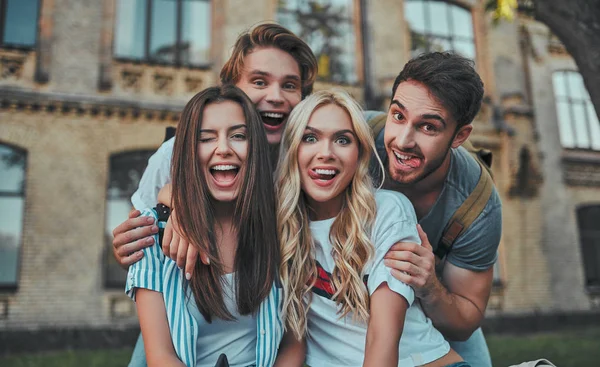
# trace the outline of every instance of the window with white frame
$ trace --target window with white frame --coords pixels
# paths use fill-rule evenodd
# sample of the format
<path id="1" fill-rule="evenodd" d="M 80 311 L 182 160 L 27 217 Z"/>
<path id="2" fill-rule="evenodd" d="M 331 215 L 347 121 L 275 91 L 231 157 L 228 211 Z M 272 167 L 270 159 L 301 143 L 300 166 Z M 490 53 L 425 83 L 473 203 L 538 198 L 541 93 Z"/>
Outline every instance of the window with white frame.
<path id="1" fill-rule="evenodd" d="M 114 56 L 118 59 L 160 64 L 183 66 L 207 66 L 209 62 L 211 27 L 211 0 L 117 0 L 114 45 Z"/>
<path id="2" fill-rule="evenodd" d="M 0 143 L 0 188 L 0 289 L 16 289 L 18 285 L 19 264 L 25 206 L 25 180 L 27 157 L 26 151 L 12 146 Z"/>
<path id="3" fill-rule="evenodd" d="M 453 51 L 474 60 L 476 56 L 472 15 L 468 9 L 444 1 L 428 0 L 405 0 L 405 18 L 409 25 L 411 37 L 411 54 L 413 58 L 425 52 L 438 51 Z"/>
<path id="4" fill-rule="evenodd" d="M 148 160 L 155 151 L 147 150 L 141 150 L 115 154 L 110 157 L 109 172 L 109 179 L 107 189 L 105 231 L 106 253 L 105 276 L 105 286 L 109 288 L 124 288 L 127 272 L 121 268 L 114 258 L 112 250 L 112 242 L 113 238 L 112 233 L 113 229 L 127 219 L 132 207 L 130 199 L 133 194 L 137 189 L 143 173 L 147 165 Z"/>
<path id="5" fill-rule="evenodd" d="M 358 81 L 357 62 L 357 46 L 357 37 L 355 29 L 355 0 L 278 0 L 277 21 L 304 40 L 312 49 L 318 61 L 318 76 L 319 80 L 348 84 L 354 84 Z"/>
<path id="6" fill-rule="evenodd" d="M 600 150 L 600 123 L 589 95 L 584 85 L 582 76 L 578 72 L 572 71 L 558 71 L 553 73 L 553 86 L 556 105 L 560 139 L 561 143 L 564 148 Z"/>

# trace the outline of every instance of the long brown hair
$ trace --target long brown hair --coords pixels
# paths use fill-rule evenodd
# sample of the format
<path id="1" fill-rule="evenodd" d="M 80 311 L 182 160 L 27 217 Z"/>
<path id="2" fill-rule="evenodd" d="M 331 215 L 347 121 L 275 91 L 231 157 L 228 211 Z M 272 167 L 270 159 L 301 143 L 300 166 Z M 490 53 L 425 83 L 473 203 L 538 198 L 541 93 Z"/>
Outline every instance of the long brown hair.
<path id="1" fill-rule="evenodd" d="M 238 244 L 234 262 L 237 305 L 240 314 L 245 315 L 256 312 L 261 302 L 266 298 L 277 275 L 280 256 L 276 226 L 274 190 L 266 134 L 260 118 L 249 98 L 233 85 L 207 88 L 197 94 L 188 102 L 181 115 L 173 149 L 172 168 L 173 190 L 172 203 L 177 210 L 179 225 L 183 235 L 197 249 L 207 254 L 211 263 L 208 267 L 197 261 L 190 283 L 198 309 L 209 323 L 213 316 L 230 321 L 233 317 L 224 304 L 222 282 L 224 270 L 216 241 L 214 205 L 207 184 L 205 175 L 198 158 L 198 145 L 204 110 L 208 104 L 231 100 L 242 107 L 247 127 L 248 150 L 243 179 L 236 201 L 233 221 L 238 235 Z"/>

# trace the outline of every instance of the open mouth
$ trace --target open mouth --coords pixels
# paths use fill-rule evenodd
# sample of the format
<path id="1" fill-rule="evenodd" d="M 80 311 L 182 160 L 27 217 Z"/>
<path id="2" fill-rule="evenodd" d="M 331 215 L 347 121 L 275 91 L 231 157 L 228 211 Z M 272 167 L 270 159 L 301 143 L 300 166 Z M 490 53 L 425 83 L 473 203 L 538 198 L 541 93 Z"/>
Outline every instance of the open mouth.
<path id="1" fill-rule="evenodd" d="M 220 164 L 211 167 L 210 172 L 214 179 L 219 183 L 226 184 L 230 183 L 234 180 L 239 172 L 240 167 L 236 165 L 226 164 Z"/>
<path id="2" fill-rule="evenodd" d="M 339 172 L 337 170 L 333 169 L 322 169 L 316 168 L 318 169 L 313 169 L 309 170 L 309 176 L 314 180 L 315 180 L 319 181 L 323 183 L 327 183 L 333 180 Z"/>
<path id="3" fill-rule="evenodd" d="M 283 123 L 284 123 L 286 115 L 284 113 L 276 112 L 261 112 L 260 115 L 264 124 L 271 127 L 278 127 Z"/>
<path id="4" fill-rule="evenodd" d="M 416 169 L 420 167 L 422 163 L 422 159 L 419 157 L 411 155 L 404 154 L 394 151 L 393 152 L 397 162 L 402 165 L 414 169 Z"/>

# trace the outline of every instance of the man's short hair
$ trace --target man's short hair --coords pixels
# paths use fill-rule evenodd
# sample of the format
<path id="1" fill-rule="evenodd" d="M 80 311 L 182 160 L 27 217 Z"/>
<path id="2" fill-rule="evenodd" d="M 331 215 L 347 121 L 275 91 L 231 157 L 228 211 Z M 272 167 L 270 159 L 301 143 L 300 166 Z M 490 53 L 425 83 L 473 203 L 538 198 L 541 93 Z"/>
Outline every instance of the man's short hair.
<path id="1" fill-rule="evenodd" d="M 244 57 L 250 53 L 256 48 L 261 47 L 272 47 L 277 48 L 289 54 L 295 59 L 299 66 L 302 85 L 301 91 L 303 98 L 311 93 L 317 74 L 317 70 L 318 66 L 316 58 L 309 46 L 301 39 L 293 33 L 284 27 L 275 23 L 262 23 L 250 29 L 239 36 L 234 46 L 232 54 L 221 70 L 220 77 L 223 84 L 235 84 L 241 76 L 244 64 Z"/>
<path id="2" fill-rule="evenodd" d="M 471 123 L 480 109 L 484 92 L 483 82 L 474 68 L 474 61 L 452 52 L 432 52 L 423 54 L 410 60 L 404 67 L 395 80 L 392 91 L 392 97 L 396 92 L 399 83 L 411 80 L 424 84 L 430 92 L 448 111 L 457 123 L 457 129 Z"/>

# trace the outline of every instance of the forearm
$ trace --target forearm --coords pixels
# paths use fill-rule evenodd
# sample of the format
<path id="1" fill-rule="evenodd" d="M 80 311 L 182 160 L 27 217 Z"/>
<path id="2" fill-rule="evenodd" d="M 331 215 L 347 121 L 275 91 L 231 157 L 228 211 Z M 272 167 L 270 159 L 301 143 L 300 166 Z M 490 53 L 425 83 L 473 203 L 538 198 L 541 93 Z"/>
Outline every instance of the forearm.
<path id="1" fill-rule="evenodd" d="M 399 359 L 399 341 L 402 330 L 401 329 L 397 337 L 390 338 L 389 335 L 383 335 L 374 331 L 373 328 L 369 327 L 367 334 L 363 367 L 380 366 L 397 366 Z"/>
<path id="2" fill-rule="evenodd" d="M 297 367 L 303 366 L 305 360 L 306 352 L 306 345 L 304 340 L 297 340 L 291 331 L 287 331 L 284 336 L 279 349 L 276 361 L 274 366 L 278 367 L 299 366 Z"/>
<path id="3" fill-rule="evenodd" d="M 391 290 L 386 283 L 382 283 L 375 292 L 371 295 L 370 314 L 367 331 L 365 348 L 364 367 L 378 366 L 384 366 L 397 367 L 399 359 L 399 343 L 403 331 L 406 312 L 409 306 L 405 298 Z"/>
<path id="4" fill-rule="evenodd" d="M 435 327 L 449 340 L 462 341 L 468 339 L 473 332 L 479 327 L 484 315 L 484 309 L 481 311 L 477 305 L 467 298 L 451 292 L 438 280 L 427 296 L 421 298 L 421 304 L 425 312 L 432 322 Z"/>
<path id="5" fill-rule="evenodd" d="M 149 367 L 170 366 L 185 366 L 181 360 L 179 360 L 172 343 L 164 302 L 161 293 L 141 288 L 136 288 L 136 303 L 141 330 L 145 348 L 147 362 Z"/>
<path id="6" fill-rule="evenodd" d="M 165 366 L 170 367 L 186 367 L 184 363 L 179 360 L 175 355 L 166 354 L 164 355 L 156 355 L 151 357 L 149 356 L 147 357 L 148 367 L 161 367 Z"/>

